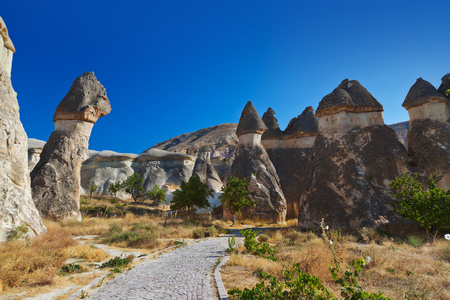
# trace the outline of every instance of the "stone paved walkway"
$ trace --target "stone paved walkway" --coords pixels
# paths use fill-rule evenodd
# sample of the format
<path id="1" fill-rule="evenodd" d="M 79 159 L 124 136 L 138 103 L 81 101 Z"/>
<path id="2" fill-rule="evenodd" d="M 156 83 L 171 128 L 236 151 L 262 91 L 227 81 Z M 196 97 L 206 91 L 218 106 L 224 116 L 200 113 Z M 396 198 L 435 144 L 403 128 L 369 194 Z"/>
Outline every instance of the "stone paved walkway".
<path id="1" fill-rule="evenodd" d="M 132 269 L 116 276 L 116 278 L 103 285 L 101 288 L 94 292 L 90 292 L 88 299 L 207 299 L 218 299 L 213 274 L 213 270 L 219 258 L 223 256 L 228 245 L 227 240 L 227 236 L 224 236 L 184 246 L 137 265 Z"/>

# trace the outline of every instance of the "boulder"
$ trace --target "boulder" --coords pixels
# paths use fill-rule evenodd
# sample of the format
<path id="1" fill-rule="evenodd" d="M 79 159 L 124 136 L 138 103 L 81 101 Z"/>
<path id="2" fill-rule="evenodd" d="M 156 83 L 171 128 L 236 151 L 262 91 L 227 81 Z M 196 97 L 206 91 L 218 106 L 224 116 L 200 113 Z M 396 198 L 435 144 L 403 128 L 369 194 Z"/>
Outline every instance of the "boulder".
<path id="1" fill-rule="evenodd" d="M 0 118 L 1 116 L 0 128 L 0 241 L 5 241 L 19 227 L 26 228 L 26 232 L 25 236 L 31 237 L 45 232 L 46 231 L 38 211 L 33 203 L 31 195 L 29 171 L 28 170 L 27 147 L 27 136 L 20 120 L 19 107 L 15 92 L 12 86 L 10 74 L 11 70 L 12 56 L 15 50 L 9 37 L 5 24 L 0 17 Z"/>
<path id="2" fill-rule="evenodd" d="M 243 211 L 243 216 L 255 220 L 261 220 L 269 222 L 273 222 L 284 223 L 286 216 L 286 200 L 280 185 L 280 181 L 276 171 L 267 153 L 261 143 L 261 135 L 268 129 L 249 100 L 242 113 L 236 133 L 239 138 L 239 144 L 236 157 L 231 168 L 230 175 L 243 179 L 246 179 L 249 183 L 250 197 L 256 201 L 256 205 L 249 209 Z"/>
<path id="3" fill-rule="evenodd" d="M 55 130 L 50 136 L 42 151 L 39 161 L 31 173 L 31 184 L 34 202 L 39 211 L 44 215 L 55 220 L 72 219 L 81 220 L 80 208 L 80 172 L 82 164 L 88 157 L 88 144 L 91 131 L 98 118 L 108 114 L 111 110 L 110 103 L 106 96 L 106 91 L 102 84 L 97 80 L 93 72 L 84 74 L 76 79 L 69 91 L 58 106 L 54 115 Z"/>
<path id="4" fill-rule="evenodd" d="M 36 139 L 32 138 L 28 138 L 28 166 L 29 172 L 31 172 L 39 161 L 42 150 L 46 142 Z"/>

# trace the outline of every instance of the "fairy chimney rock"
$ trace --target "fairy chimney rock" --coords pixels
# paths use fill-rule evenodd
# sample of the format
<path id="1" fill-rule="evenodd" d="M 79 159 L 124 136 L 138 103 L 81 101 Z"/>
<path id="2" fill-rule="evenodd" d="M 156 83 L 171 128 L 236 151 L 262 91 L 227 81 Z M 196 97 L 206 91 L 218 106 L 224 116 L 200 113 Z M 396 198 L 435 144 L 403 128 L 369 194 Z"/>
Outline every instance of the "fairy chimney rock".
<path id="1" fill-rule="evenodd" d="M 80 172 L 82 164 L 88 157 L 88 146 L 90 134 L 94 124 L 98 118 L 110 113 L 111 109 L 109 101 L 106 95 L 106 91 L 102 84 L 97 80 L 93 72 L 87 72 L 75 79 L 72 86 L 67 94 L 59 104 L 54 115 L 55 130 L 50 136 L 42 151 L 39 161 L 31 173 L 33 199 L 40 212 L 48 217 L 56 220 L 69 219 L 76 219 L 81 220 L 79 199 L 80 195 Z"/>
<path id="2" fill-rule="evenodd" d="M 15 49 L 13 44 L 9 36 L 7 28 L 2 18 L 0 16 L 0 36 L 1 34 L 0 43 L 0 69 L 2 69 L 8 73 L 9 74 L 11 74 L 12 61 L 13 53 L 15 53 Z"/>
<path id="3" fill-rule="evenodd" d="M 336 89 L 322 99 L 316 111 L 316 116 L 319 117 L 319 131 L 340 131 L 345 132 L 355 127 L 364 127 L 374 125 L 384 125 L 382 113 L 383 107 L 358 81 L 345 79 L 341 83 Z"/>
<path id="4" fill-rule="evenodd" d="M 441 84 L 438 89 L 438 92 L 445 96 L 447 91 L 450 90 L 450 73 L 448 73 L 442 77 L 441 82 L 442 80 Z M 450 92 L 446 97 L 449 99 L 450 99 Z"/>
<path id="5" fill-rule="evenodd" d="M 275 112 L 270 106 L 265 113 L 263 115 L 262 119 L 267 127 L 268 129 L 262 136 L 262 140 L 275 139 L 281 139 L 284 133 L 280 130 L 277 118 L 275 116 Z"/>
<path id="6" fill-rule="evenodd" d="M 256 110 L 251 101 L 248 101 L 242 112 L 236 132 L 236 133 L 239 138 L 239 144 L 250 144 L 254 145 L 256 144 L 260 144 L 262 134 L 268 129 L 264 122 L 259 115 Z"/>
<path id="7" fill-rule="evenodd" d="M 450 99 L 446 97 L 435 89 L 435 87 L 429 82 L 420 78 L 418 78 L 415 84 L 410 89 L 402 105 L 407 109 L 410 117 L 410 123 L 415 120 L 430 119 L 443 122 L 447 122 L 450 117 Z M 444 76 L 443 80 L 443 84 L 440 85 L 443 90 L 443 85 L 448 84 L 449 79 Z"/>

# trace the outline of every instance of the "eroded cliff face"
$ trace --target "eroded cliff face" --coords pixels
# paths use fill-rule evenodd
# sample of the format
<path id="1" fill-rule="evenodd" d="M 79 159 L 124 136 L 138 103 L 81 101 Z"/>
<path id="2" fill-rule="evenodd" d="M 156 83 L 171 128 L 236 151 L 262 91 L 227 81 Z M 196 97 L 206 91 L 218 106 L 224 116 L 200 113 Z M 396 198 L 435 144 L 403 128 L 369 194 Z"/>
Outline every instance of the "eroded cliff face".
<path id="1" fill-rule="evenodd" d="M 0 17 L 0 132 L 0 241 L 5 241 L 12 232 L 19 226 L 24 226 L 28 229 L 26 236 L 30 237 L 39 234 L 44 233 L 46 229 L 43 224 L 40 216 L 31 198 L 30 180 L 28 168 L 27 149 L 27 136 L 20 120 L 19 107 L 15 92 L 12 86 L 10 74 L 11 70 L 12 56 L 14 49 L 10 40 L 3 20 Z"/>
<path id="2" fill-rule="evenodd" d="M 303 227 L 318 226 L 323 218 L 327 224 L 335 227 L 354 228 L 373 225 L 374 221 L 383 216 L 387 218 L 392 225 L 400 221 L 399 217 L 393 212 L 392 199 L 389 183 L 397 176 L 408 170 L 408 157 L 406 149 L 398 140 L 393 130 L 384 125 L 375 125 L 362 128 L 355 128 L 347 132 L 331 136 L 319 134 L 316 139 L 313 149 L 313 158 L 308 167 L 308 191 L 301 196 L 300 201 L 299 225 Z"/>
<path id="3" fill-rule="evenodd" d="M 56 220 L 72 219 L 81 220 L 80 207 L 79 201 L 80 197 L 81 168 L 82 164 L 88 157 L 88 144 L 91 131 L 98 118 L 108 114 L 111 110 L 110 103 L 106 96 L 106 90 L 96 78 L 93 72 L 84 74 L 76 79 L 69 91 L 58 106 L 54 116 L 55 130 L 50 136 L 42 151 L 39 161 L 31 173 L 31 184 L 34 202 L 39 211 L 49 218 Z"/>

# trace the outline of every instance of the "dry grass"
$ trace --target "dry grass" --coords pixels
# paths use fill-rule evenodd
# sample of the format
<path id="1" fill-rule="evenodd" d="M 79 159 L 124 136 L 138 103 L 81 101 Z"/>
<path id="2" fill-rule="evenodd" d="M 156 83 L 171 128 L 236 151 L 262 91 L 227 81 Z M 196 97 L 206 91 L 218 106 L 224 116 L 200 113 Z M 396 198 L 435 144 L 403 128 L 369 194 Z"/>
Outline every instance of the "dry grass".
<path id="1" fill-rule="evenodd" d="M 382 290 L 386 296 L 396 299 L 450 299 L 450 242 L 444 240 L 438 241 L 434 247 L 424 245 L 417 248 L 401 242 L 394 242 L 391 238 L 369 244 L 356 243 L 354 237 L 337 232 L 331 234 L 338 257 L 342 258 L 344 262 L 342 266 L 350 265 L 352 260 L 370 257 L 371 261 L 364 268 L 360 275 L 359 281 L 366 291 L 376 292 Z M 228 262 L 221 270 L 226 288 L 253 288 L 258 282 L 257 277 L 252 273 L 259 268 L 281 279 L 283 266 L 288 266 L 293 263 L 298 263 L 303 271 L 320 278 L 326 287 L 336 295 L 339 295 L 340 286 L 335 284 L 329 270 L 330 262 L 333 256 L 329 243 L 311 233 L 302 233 L 291 228 L 265 232 L 269 237 L 269 244 L 277 246 L 279 260 L 275 262 L 243 253 L 245 249 L 240 248 L 237 254 L 231 256 Z"/>

